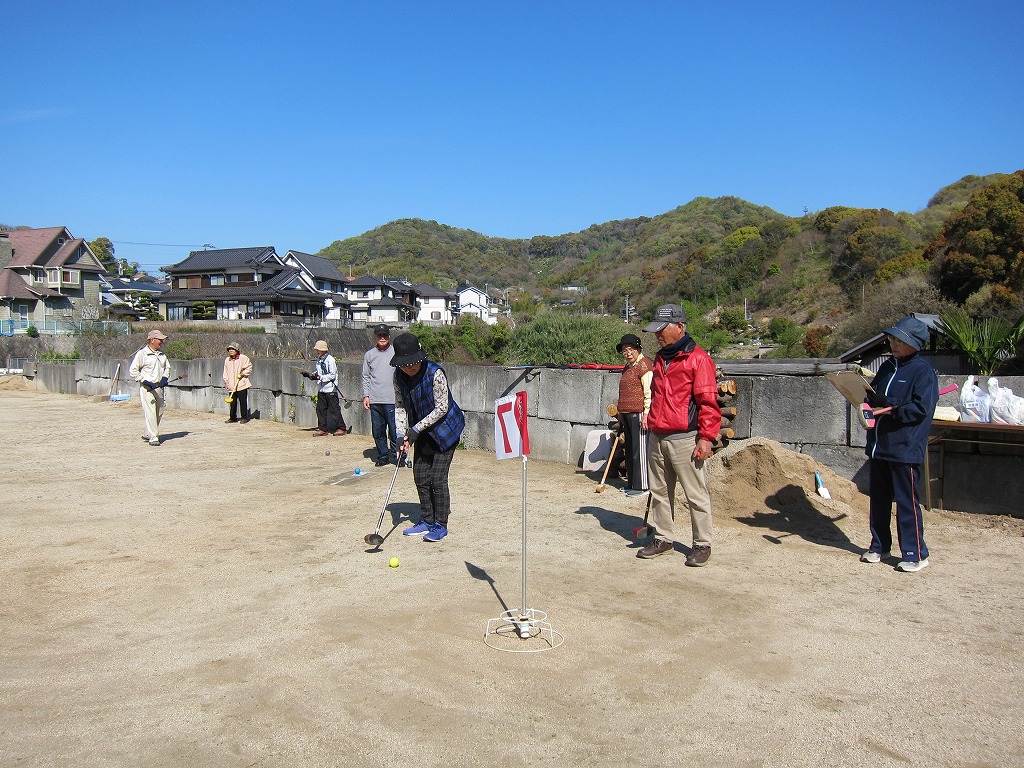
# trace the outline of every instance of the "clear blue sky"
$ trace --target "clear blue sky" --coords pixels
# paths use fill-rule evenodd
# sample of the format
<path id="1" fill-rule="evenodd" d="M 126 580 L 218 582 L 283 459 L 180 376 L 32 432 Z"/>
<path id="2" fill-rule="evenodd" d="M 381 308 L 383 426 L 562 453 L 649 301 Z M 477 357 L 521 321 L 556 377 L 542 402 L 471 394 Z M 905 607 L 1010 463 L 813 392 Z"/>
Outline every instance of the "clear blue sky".
<path id="1" fill-rule="evenodd" d="M 675 2 L 257 2 L 36 2 L 7 3 L 0 17 L 0 223 L 38 227 L 66 225 L 76 237 L 110 237 L 118 254 L 151 270 L 183 259 L 191 248 L 268 245 L 311 252 L 398 218 L 417 217 L 507 238 L 568 233 L 613 219 L 657 215 L 700 196 L 734 195 L 792 216 L 838 204 L 918 211 L 938 189 L 966 175 L 1024 169 L 1024 2 L 701 3 Z"/>

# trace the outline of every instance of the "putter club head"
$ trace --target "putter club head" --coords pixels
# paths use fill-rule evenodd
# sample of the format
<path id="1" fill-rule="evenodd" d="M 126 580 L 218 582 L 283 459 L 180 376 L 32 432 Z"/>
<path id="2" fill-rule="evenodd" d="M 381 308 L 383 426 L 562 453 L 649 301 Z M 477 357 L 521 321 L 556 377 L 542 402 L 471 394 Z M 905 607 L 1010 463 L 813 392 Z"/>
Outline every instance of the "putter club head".
<path id="1" fill-rule="evenodd" d="M 224 399 L 224 402 L 229 403 L 233 403 L 233 398 L 229 397 Z"/>
<path id="2" fill-rule="evenodd" d="M 376 533 L 371 534 L 367 534 L 364 538 L 365 543 L 375 547 L 379 547 L 384 541 L 383 537 Z"/>
<path id="3" fill-rule="evenodd" d="M 653 532 L 648 525 L 641 525 L 633 530 L 633 534 L 634 538 L 648 537 L 652 535 Z"/>

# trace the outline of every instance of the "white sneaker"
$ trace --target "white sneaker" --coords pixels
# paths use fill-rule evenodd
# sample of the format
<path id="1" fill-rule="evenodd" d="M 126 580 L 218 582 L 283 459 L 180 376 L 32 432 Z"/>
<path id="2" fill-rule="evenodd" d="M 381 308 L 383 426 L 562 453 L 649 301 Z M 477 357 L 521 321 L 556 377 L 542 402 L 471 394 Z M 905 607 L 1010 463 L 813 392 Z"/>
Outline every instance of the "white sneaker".
<path id="1" fill-rule="evenodd" d="M 871 551 L 866 551 L 860 556 L 860 561 L 866 563 L 879 563 L 883 559 L 890 557 L 891 552 L 879 553 Z"/>
<path id="2" fill-rule="evenodd" d="M 928 558 L 918 561 L 902 561 L 897 564 L 896 569 L 903 572 L 913 573 L 925 569 L 929 564 Z"/>

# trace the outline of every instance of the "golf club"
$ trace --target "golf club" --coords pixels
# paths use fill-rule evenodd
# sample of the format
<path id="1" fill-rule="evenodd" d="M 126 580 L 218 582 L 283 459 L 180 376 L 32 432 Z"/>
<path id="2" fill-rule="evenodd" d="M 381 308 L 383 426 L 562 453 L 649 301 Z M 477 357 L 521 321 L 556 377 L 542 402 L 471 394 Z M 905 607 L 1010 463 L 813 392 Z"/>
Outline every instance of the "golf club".
<path id="1" fill-rule="evenodd" d="M 168 381 L 168 385 L 177 381 L 188 378 L 188 374 L 183 374 L 181 375 Z"/>
<path id="2" fill-rule="evenodd" d="M 399 457 L 394 474 L 378 519 L 376 528 L 374 533 L 364 536 L 364 542 L 376 548 L 380 547 L 384 540 L 380 535 L 380 531 L 388 504 L 397 478 L 398 472 L 404 464 L 405 456 L 404 450 Z"/>
<path id="3" fill-rule="evenodd" d="M 608 473 L 613 461 L 616 449 L 623 433 L 619 432 L 615 436 L 604 471 L 600 484 L 595 488 L 595 492 L 602 494 L 606 486 L 605 484 Z"/>
<path id="4" fill-rule="evenodd" d="M 633 530 L 633 534 L 634 538 L 640 538 L 642 534 L 648 536 L 652 533 L 649 527 L 648 523 L 652 502 L 653 496 L 648 490 L 648 498 L 644 517 L 643 524 Z"/>
<path id="5" fill-rule="evenodd" d="M 225 398 L 225 402 L 230 404 L 234 402 L 234 398 L 238 388 L 238 386 L 242 378 L 240 373 L 236 378 L 235 384 L 229 396 Z"/>

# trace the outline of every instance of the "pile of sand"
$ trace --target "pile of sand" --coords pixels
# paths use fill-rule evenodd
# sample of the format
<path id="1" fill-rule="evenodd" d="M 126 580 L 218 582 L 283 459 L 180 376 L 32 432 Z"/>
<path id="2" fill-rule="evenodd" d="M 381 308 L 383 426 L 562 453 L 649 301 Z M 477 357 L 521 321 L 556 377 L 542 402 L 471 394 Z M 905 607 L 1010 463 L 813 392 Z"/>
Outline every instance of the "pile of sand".
<path id="1" fill-rule="evenodd" d="M 842 520 L 866 520 L 868 500 L 854 484 L 808 456 L 783 448 L 779 443 L 763 438 L 754 437 L 734 442 L 714 456 L 709 464 L 709 483 L 714 500 L 716 520 L 732 519 L 744 524 L 822 541 L 846 540 L 836 524 Z M 814 474 L 817 470 L 832 498 L 824 498 L 816 492 Z"/>
<path id="2" fill-rule="evenodd" d="M 29 388 L 23 375 L 2 375 L 0 378 L 0 391 L 28 391 Z"/>

